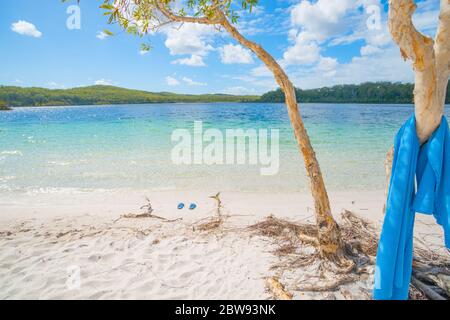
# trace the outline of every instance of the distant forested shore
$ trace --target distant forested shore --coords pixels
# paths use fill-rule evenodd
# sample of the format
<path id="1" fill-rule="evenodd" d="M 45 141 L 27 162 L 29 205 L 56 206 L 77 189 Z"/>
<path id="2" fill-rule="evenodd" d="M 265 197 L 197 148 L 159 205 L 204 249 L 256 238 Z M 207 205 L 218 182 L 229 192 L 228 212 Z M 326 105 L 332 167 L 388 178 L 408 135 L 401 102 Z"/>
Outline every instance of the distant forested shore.
<path id="1" fill-rule="evenodd" d="M 385 104 L 413 104 L 413 96 L 414 84 L 404 83 L 378 82 L 373 83 L 364 83 L 357 85 L 338 85 L 334 86 L 308 90 L 296 89 L 297 95 L 297 101 L 305 103 L 362 103 Z M 280 89 L 269 92 L 261 96 L 260 101 L 278 103 L 284 102 L 284 95 Z M 450 103 L 450 82 L 447 90 L 446 103 Z"/>
<path id="2" fill-rule="evenodd" d="M 129 89 L 112 86 L 96 85 L 94 86 L 80 87 L 69 89 L 50 89 L 34 87 L 30 87 L 0 86 L 0 101 L 4 101 L 8 105 L 13 107 L 30 106 L 57 106 L 80 105 L 98 105 L 121 104 L 171 103 L 180 103 L 184 102 L 189 103 L 216 102 L 251 102 L 259 100 L 260 96 L 238 96 L 223 94 L 207 94 L 199 95 L 179 94 L 164 92 L 156 93 Z"/>
<path id="3" fill-rule="evenodd" d="M 166 92 L 156 93 L 110 86 L 96 85 L 97 86 L 81 87 L 69 89 L 51 89 L 31 87 L 0 86 L 0 101 L 6 106 L 14 107 L 29 106 L 53 106 L 86 105 L 131 104 L 160 103 L 197 103 L 220 102 L 255 102 L 278 103 L 284 102 L 284 95 L 280 89 L 266 93 L 261 96 L 249 95 L 207 94 L 200 95 L 178 94 Z M 299 102 L 308 103 L 363 103 L 386 104 L 413 104 L 413 84 L 382 82 L 375 83 L 365 83 L 357 85 L 341 85 L 307 90 L 297 89 L 297 97 Z M 447 103 L 450 103 L 449 90 L 447 90 Z"/>

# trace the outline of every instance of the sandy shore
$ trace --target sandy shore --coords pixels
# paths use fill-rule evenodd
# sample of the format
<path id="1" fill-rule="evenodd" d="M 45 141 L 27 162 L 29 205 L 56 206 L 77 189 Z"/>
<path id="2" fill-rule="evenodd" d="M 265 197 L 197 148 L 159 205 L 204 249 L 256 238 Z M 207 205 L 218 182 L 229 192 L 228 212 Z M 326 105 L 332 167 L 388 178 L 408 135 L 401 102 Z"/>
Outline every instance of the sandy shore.
<path id="1" fill-rule="evenodd" d="M 224 212 L 229 215 L 222 229 L 211 232 L 200 232 L 196 227 L 202 221 L 215 215 L 215 203 L 206 192 L 116 192 L 78 192 L 0 196 L 0 299 L 239 299 L 269 299 L 273 296 L 266 289 L 266 278 L 277 275 L 271 267 L 277 262 L 274 244 L 248 231 L 246 227 L 262 220 L 269 215 L 294 221 L 314 221 L 312 200 L 308 194 L 290 194 L 222 193 Z M 346 208 L 380 226 L 385 191 L 369 192 L 343 192 L 330 194 L 332 205 L 336 218 Z M 351 291 L 351 298 L 369 299 L 373 278 L 369 276 L 341 291 L 316 294 L 293 291 L 295 299 L 348 298 Z M 442 250 L 442 232 L 430 217 L 419 216 L 416 229 L 417 238 L 437 250 Z M 120 218 L 123 214 L 144 212 L 139 208 L 146 203 L 145 196 L 150 199 L 155 215 L 174 221 L 170 222 L 155 218 L 130 219 Z M 301 282 L 303 275 L 292 273 L 284 279 L 288 291 L 291 284 Z M 198 204 L 195 210 L 177 210 L 178 202 Z"/>

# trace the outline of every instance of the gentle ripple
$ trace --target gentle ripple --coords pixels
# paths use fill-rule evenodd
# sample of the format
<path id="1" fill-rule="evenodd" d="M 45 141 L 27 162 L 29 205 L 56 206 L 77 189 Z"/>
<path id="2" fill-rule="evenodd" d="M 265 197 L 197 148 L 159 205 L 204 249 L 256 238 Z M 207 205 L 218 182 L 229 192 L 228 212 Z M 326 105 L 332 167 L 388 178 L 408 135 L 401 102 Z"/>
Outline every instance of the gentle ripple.
<path id="1" fill-rule="evenodd" d="M 218 103 L 214 104 L 167 104 L 100 106 L 18 108 L 10 112 L 0 112 L 0 192 L 52 192 L 64 189 L 141 189 L 164 190 L 170 189 L 203 190 L 265 191 L 272 192 L 304 190 L 307 186 L 303 166 L 290 125 L 285 106 L 281 104 L 259 104 Z M 414 112 L 411 105 L 306 104 L 301 106 L 301 111 L 320 162 L 329 190 L 346 190 L 350 189 L 377 190 L 385 188 L 384 161 L 386 153 L 398 128 Z M 173 145 L 170 138 L 173 130 L 179 128 L 192 128 L 194 120 L 202 120 L 205 128 L 231 129 L 240 128 L 272 128 L 280 130 L 281 154 L 279 174 L 274 176 L 260 176 L 259 166 L 237 165 L 209 166 L 203 165 L 177 166 L 172 164 L 170 156 Z"/>

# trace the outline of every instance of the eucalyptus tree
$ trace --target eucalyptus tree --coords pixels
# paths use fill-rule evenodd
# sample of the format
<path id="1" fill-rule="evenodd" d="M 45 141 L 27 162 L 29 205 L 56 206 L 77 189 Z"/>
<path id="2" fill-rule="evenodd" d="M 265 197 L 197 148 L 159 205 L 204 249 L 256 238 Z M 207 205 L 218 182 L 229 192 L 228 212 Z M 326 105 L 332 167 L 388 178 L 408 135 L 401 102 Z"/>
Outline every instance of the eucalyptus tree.
<path id="1" fill-rule="evenodd" d="M 399 47 L 402 57 L 406 60 L 412 61 L 415 75 L 414 100 L 417 134 L 421 143 L 425 143 L 440 125 L 444 111 L 450 73 L 450 0 L 440 0 L 440 10 L 437 33 L 434 39 L 418 31 L 413 22 L 413 15 L 416 9 L 415 0 L 389 0 L 389 12 L 388 23 L 393 39 Z M 389 181 L 392 165 L 394 151 L 392 147 L 388 154 L 386 162 L 386 173 Z"/>
<path id="2" fill-rule="evenodd" d="M 116 23 L 129 33 L 140 35 L 156 32 L 170 24 L 192 23 L 212 26 L 221 31 L 226 32 L 242 46 L 252 51 L 266 66 L 270 70 L 285 96 L 288 114 L 292 125 L 299 149 L 304 161 L 312 195 L 314 200 L 317 231 L 318 237 L 314 240 L 318 245 L 320 256 L 334 262 L 337 266 L 347 267 L 352 264 L 345 256 L 339 227 L 332 215 L 328 196 L 321 170 L 299 110 L 296 97 L 296 92 L 293 84 L 286 73 L 274 57 L 270 54 L 259 44 L 249 39 L 238 30 L 237 24 L 239 17 L 239 12 L 243 10 L 251 12 L 253 7 L 258 4 L 258 0 L 188 0 L 184 1 L 168 0 L 104 0 L 102 8 L 106 10 L 105 15 L 109 16 L 109 23 Z"/>
<path id="3" fill-rule="evenodd" d="M 393 38 L 399 47 L 402 55 L 404 59 L 408 59 L 412 61 L 415 74 L 415 81 L 414 98 L 418 137 L 422 143 L 426 142 L 440 124 L 443 116 L 448 82 L 450 74 L 450 0 L 440 0 L 440 12 L 436 37 L 434 39 L 419 32 L 414 25 L 412 17 L 416 9 L 416 5 L 414 0 L 389 0 L 389 28 Z"/>

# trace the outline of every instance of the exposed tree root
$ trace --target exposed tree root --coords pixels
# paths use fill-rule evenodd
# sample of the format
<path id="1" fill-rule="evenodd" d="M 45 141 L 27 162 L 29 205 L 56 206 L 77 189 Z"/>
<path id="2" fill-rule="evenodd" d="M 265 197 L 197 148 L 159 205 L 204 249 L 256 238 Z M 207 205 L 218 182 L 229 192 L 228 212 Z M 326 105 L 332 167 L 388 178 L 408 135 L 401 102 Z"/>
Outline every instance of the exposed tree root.
<path id="1" fill-rule="evenodd" d="M 212 196 L 210 196 L 210 198 L 215 200 L 216 202 L 215 215 L 212 217 L 207 218 L 205 222 L 205 220 L 201 220 L 201 223 L 198 222 L 193 225 L 193 231 L 197 230 L 203 232 L 211 232 L 220 228 L 223 224 L 226 217 L 223 215 L 223 211 L 224 207 L 222 203 L 222 201 L 220 197 L 220 193 L 219 191 L 216 195 Z"/>
<path id="2" fill-rule="evenodd" d="M 285 285 L 281 284 L 277 278 L 271 277 L 266 280 L 266 285 L 268 290 L 273 296 L 276 300 L 292 300 L 293 296 L 293 294 L 287 291 L 284 286 Z"/>
<path id="3" fill-rule="evenodd" d="M 338 279 L 329 281 L 324 281 L 321 285 L 313 284 L 302 285 L 295 287 L 295 290 L 299 291 L 320 292 L 336 291 L 340 289 L 341 286 L 350 283 L 357 281 L 357 277 L 353 276 L 345 276 Z"/>
<path id="4" fill-rule="evenodd" d="M 429 298 L 432 300 L 447 300 L 432 288 L 421 281 L 417 278 L 418 277 L 413 276 L 411 281 L 414 286 L 421 291 Z"/>
<path id="5" fill-rule="evenodd" d="M 223 223 L 223 218 L 221 217 L 211 217 L 213 218 L 208 218 L 208 221 L 202 223 L 195 226 L 194 229 L 195 230 L 201 231 L 203 232 L 212 231 L 217 229 L 221 227 Z"/>
<path id="6" fill-rule="evenodd" d="M 269 216 L 263 221 L 249 227 L 252 232 L 268 238 L 276 244 L 278 248 L 273 252 L 281 261 L 273 265 L 271 269 L 281 276 L 284 272 L 292 272 L 300 268 L 304 269 L 308 276 L 304 276 L 300 283 L 289 289 L 299 291 L 324 292 L 340 290 L 342 286 L 361 280 L 361 277 L 367 277 L 373 273 L 373 267 L 377 250 L 379 231 L 368 222 L 349 211 L 343 211 L 340 228 L 344 249 L 341 256 L 329 257 L 323 257 L 320 252 L 316 226 L 311 224 L 301 224 L 288 221 Z M 431 299 L 443 298 L 447 300 L 450 296 L 450 262 L 448 258 L 426 247 L 416 245 L 413 267 L 414 273 L 410 294 L 410 298 L 421 299 L 426 297 Z"/>

